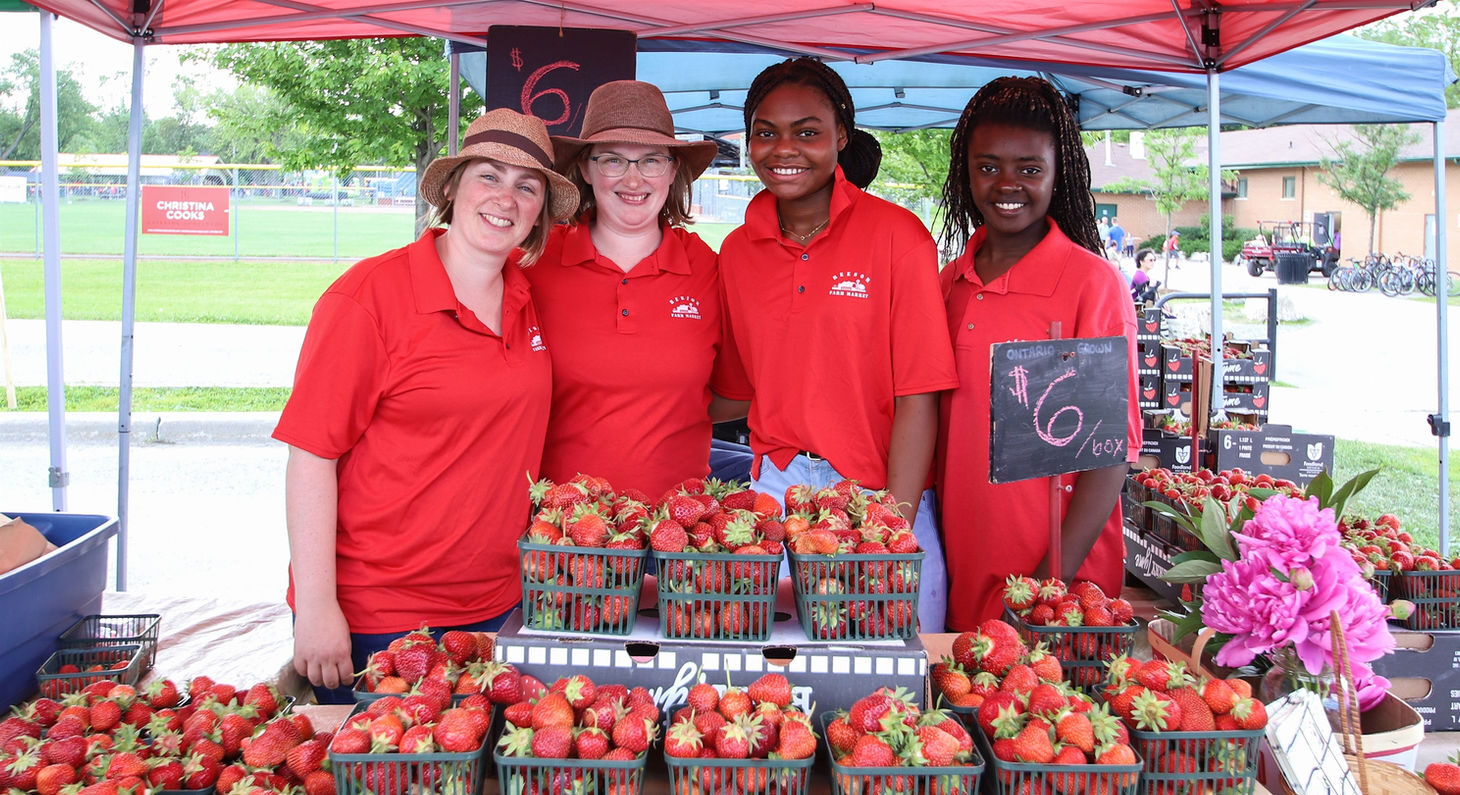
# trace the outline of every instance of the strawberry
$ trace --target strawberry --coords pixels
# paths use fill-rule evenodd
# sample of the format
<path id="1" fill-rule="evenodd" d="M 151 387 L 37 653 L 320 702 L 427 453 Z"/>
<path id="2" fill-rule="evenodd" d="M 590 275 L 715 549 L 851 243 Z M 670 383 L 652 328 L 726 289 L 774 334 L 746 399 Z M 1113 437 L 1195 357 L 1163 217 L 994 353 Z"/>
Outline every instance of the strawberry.
<path id="1" fill-rule="evenodd" d="M 749 759 L 751 747 L 751 738 L 746 720 L 738 719 L 728 723 L 720 729 L 715 738 L 715 752 L 721 759 Z"/>
<path id="2" fill-rule="evenodd" d="M 333 795 L 337 789 L 333 773 L 322 770 L 317 770 L 309 773 L 304 779 L 303 783 L 305 795 Z"/>
<path id="3" fill-rule="evenodd" d="M 1267 716 L 1265 706 L 1261 701 L 1248 697 L 1240 697 L 1229 714 L 1235 719 L 1239 728 L 1243 730 L 1255 730 L 1264 728 L 1267 724 Z"/>
<path id="4" fill-rule="evenodd" d="M 811 757 L 815 754 L 817 743 L 816 738 L 809 724 L 803 720 L 787 720 L 782 726 L 779 732 L 778 743 L 776 751 L 780 759 L 803 759 Z"/>
<path id="5" fill-rule="evenodd" d="M 897 765 L 897 758 L 894 752 L 887 742 L 875 734 L 864 734 L 858 738 L 849 754 L 840 763 L 852 767 L 888 767 Z"/>
<path id="6" fill-rule="evenodd" d="M 699 756 L 700 752 L 704 747 L 703 734 L 697 729 L 692 721 L 682 721 L 672 725 L 666 734 L 664 746 L 664 751 L 667 756 L 682 758 L 694 758 Z"/>
<path id="7" fill-rule="evenodd" d="M 35 789 L 40 795 L 59 795 L 62 789 L 79 781 L 76 769 L 69 765 L 63 764 L 51 764 L 41 768 L 36 772 Z"/>
<path id="8" fill-rule="evenodd" d="M 655 720 L 648 718 L 636 718 L 631 716 L 615 724 L 612 731 L 612 739 L 615 746 L 626 749 L 635 754 L 646 752 L 653 740 L 657 732 L 657 725 Z"/>
<path id="9" fill-rule="evenodd" d="M 1424 770 L 1424 780 L 1440 795 L 1460 795 L 1460 753 L 1448 760 L 1429 764 Z"/>
<path id="10" fill-rule="evenodd" d="M 1031 721 L 1014 737 L 1013 752 L 1016 759 L 1021 762 L 1044 765 L 1052 763 L 1056 754 L 1047 726 L 1041 722 Z"/>
<path id="11" fill-rule="evenodd" d="M 552 759 L 565 759 L 570 756 L 573 745 L 572 729 L 568 726 L 552 725 L 535 729 L 532 734 L 530 744 L 532 755 L 539 758 Z"/>
<path id="12" fill-rule="evenodd" d="M 921 744 L 921 763 L 928 766 L 944 767 L 958 764 L 966 757 L 960 748 L 958 740 L 934 726 L 919 726 L 914 733 Z"/>
<path id="13" fill-rule="evenodd" d="M 1095 745 L 1094 730 L 1090 720 L 1085 714 L 1076 712 L 1068 712 L 1058 719 L 1055 728 L 1055 739 L 1061 742 L 1078 749 L 1085 754 L 1093 754 Z"/>
<path id="14" fill-rule="evenodd" d="M 699 682 L 689 689 L 687 697 L 687 705 L 697 713 L 704 713 L 718 710 L 719 693 L 714 686 L 704 682 Z"/>
<path id="15" fill-rule="evenodd" d="M 578 758 L 587 759 L 600 759 L 607 753 L 610 747 L 610 738 L 603 730 L 595 726 L 579 730 L 574 736 L 573 741 L 574 752 Z"/>
<path id="16" fill-rule="evenodd" d="M 1237 694 L 1225 680 L 1217 679 L 1208 679 L 1203 682 L 1201 690 L 1202 697 L 1208 707 L 1214 715 L 1229 713 L 1237 701 Z"/>
<path id="17" fill-rule="evenodd" d="M 273 768 L 284 763 L 289 750 L 300 743 L 296 729 L 286 720 L 278 720 L 265 725 L 261 732 L 243 743 L 243 760 L 248 766 Z M 398 735 L 393 744 L 399 744 Z M 372 736 L 376 733 L 372 724 Z"/>
<path id="18" fill-rule="evenodd" d="M 835 754 L 840 755 L 850 753 L 860 735 L 858 731 L 852 727 L 846 715 L 839 715 L 826 725 L 826 735 L 828 743 Z"/>
<path id="19" fill-rule="evenodd" d="M 1181 724 L 1182 712 L 1180 706 L 1163 693 L 1148 690 L 1135 696 L 1131 703 L 1131 711 L 1130 716 L 1136 728 L 1148 731 L 1160 732 L 1177 730 Z"/>
<path id="20" fill-rule="evenodd" d="M 792 690 L 789 682 L 784 675 L 777 673 L 768 673 L 751 683 L 747 688 L 747 693 L 753 702 L 758 704 L 765 703 L 771 703 L 783 709 L 790 706 L 792 699 Z"/>
<path id="21" fill-rule="evenodd" d="M 1029 577 L 1020 575 L 1011 575 L 1006 579 L 1003 589 L 1002 595 L 1005 605 L 1017 612 L 1032 607 L 1036 599 L 1038 583 Z"/>
<path id="22" fill-rule="evenodd" d="M 550 726 L 572 727 L 575 721 L 573 709 L 565 696 L 561 693 L 550 692 L 534 703 L 531 712 L 531 726 L 534 730 Z"/>
<path id="23" fill-rule="evenodd" d="M 662 519 L 653 524 L 649 536 L 650 547 L 655 551 L 676 553 L 683 552 L 689 544 L 689 538 L 684 526 L 670 519 Z"/>

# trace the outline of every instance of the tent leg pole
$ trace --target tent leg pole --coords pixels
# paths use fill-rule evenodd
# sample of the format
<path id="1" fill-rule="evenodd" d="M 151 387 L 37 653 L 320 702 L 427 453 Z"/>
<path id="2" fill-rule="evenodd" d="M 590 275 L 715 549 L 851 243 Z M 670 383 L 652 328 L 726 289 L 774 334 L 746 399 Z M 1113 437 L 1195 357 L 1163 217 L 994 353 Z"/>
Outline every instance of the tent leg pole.
<path id="1" fill-rule="evenodd" d="M 1210 292 L 1212 376 L 1210 386 L 1212 411 L 1224 413 L 1223 390 L 1223 368 L 1222 267 L 1222 224 L 1220 151 L 1219 138 L 1221 121 L 1219 75 L 1214 67 L 1206 71 L 1208 95 L 1209 183 L 1209 255 L 1211 288 Z M 1199 468 L 1199 462 L 1193 462 L 1194 468 Z"/>
<path id="2" fill-rule="evenodd" d="M 144 40 L 139 37 L 133 40 L 134 47 L 128 158 L 126 222 L 124 245 L 119 407 L 118 415 L 119 453 L 118 482 L 118 507 L 119 529 L 117 538 L 116 589 L 125 592 L 129 522 L 130 427 L 132 398 L 136 272 L 140 199 L 140 152 L 144 114 L 143 101 L 143 81 L 145 69 Z"/>
<path id="3" fill-rule="evenodd" d="M 42 174 L 41 178 L 44 264 L 44 287 L 46 312 L 47 392 L 50 457 L 48 480 L 52 493 L 52 506 L 55 511 L 67 511 L 69 473 L 66 466 L 65 399 L 62 334 L 61 272 L 58 215 L 59 191 L 56 83 L 52 39 L 52 14 L 42 11 L 40 16 L 40 82 Z"/>
<path id="4" fill-rule="evenodd" d="M 1432 124 L 1432 138 L 1434 147 L 1436 232 L 1435 253 L 1436 283 L 1442 286 L 1436 290 L 1438 379 L 1438 398 L 1437 415 L 1431 419 L 1431 426 L 1437 436 L 1438 450 L 1438 550 L 1448 558 L 1450 554 L 1450 533 L 1448 458 L 1449 419 L 1448 296 L 1447 218 L 1443 121 Z"/>
<path id="5" fill-rule="evenodd" d="M 448 110 L 448 128 L 446 136 L 448 156 L 455 156 L 458 151 L 458 133 L 460 126 L 460 114 L 461 96 L 460 85 L 461 79 L 460 54 L 453 49 L 448 41 L 450 73 L 449 105 Z"/>

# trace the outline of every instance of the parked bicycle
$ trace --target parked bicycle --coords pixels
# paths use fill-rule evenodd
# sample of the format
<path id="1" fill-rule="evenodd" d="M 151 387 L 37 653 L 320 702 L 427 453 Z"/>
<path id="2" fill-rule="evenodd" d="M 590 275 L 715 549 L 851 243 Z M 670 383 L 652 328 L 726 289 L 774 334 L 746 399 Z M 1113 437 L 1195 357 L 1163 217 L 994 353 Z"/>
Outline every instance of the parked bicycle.
<path id="1" fill-rule="evenodd" d="M 1436 267 L 1433 261 L 1399 252 L 1392 257 L 1379 253 L 1366 255 L 1363 259 L 1349 258 L 1346 264 L 1335 269 L 1328 281 L 1328 289 L 1355 292 L 1365 292 L 1375 287 L 1388 296 L 1410 295 L 1417 290 L 1428 296 L 1435 296 L 1437 289 Z M 1446 295 L 1451 297 L 1460 296 L 1460 272 L 1447 271 L 1444 278 Z"/>

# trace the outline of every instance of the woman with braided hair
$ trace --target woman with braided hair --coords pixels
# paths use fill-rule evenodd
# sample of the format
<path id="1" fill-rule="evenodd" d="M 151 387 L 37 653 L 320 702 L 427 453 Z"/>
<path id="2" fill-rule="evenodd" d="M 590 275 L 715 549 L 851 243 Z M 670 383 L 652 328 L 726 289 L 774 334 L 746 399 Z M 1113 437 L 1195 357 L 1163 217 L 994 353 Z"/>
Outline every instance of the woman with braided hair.
<path id="1" fill-rule="evenodd" d="M 944 568 L 929 477 L 937 425 L 937 392 L 957 386 L 938 287 L 936 245 L 922 222 L 909 211 L 862 191 L 876 175 L 881 152 L 871 134 L 855 129 L 853 101 L 841 76 L 817 60 L 799 57 L 767 68 L 752 83 L 745 106 L 749 161 L 765 187 L 747 206 L 744 224 L 721 245 L 720 269 L 733 346 L 745 373 L 739 384 L 716 383 L 717 394 L 751 402 L 749 414 L 755 488 L 780 496 L 791 484 L 826 485 L 848 477 L 871 489 L 887 489 L 894 495 L 926 556 L 922 568 L 919 609 L 922 632 L 942 632 L 946 594 Z M 912 620 L 889 615 L 871 620 Z"/>
<path id="2" fill-rule="evenodd" d="M 950 584 L 960 596 L 948 606 L 948 631 L 968 631 L 1001 613 L 1001 584 L 1010 573 L 1089 580 L 1116 596 L 1123 576 L 1123 540 L 1118 499 L 1127 463 L 1062 477 L 1062 560 L 1050 562 L 1048 481 L 1042 478 L 996 485 L 989 482 L 990 358 L 993 343 L 1048 338 L 1052 321 L 1061 322 L 1062 337 L 1126 336 L 1129 350 L 1127 459 L 1134 462 L 1140 446 L 1140 418 L 1136 396 L 1135 318 L 1130 295 L 1120 275 L 1102 258 L 1087 161 L 1076 120 L 1057 91 L 1043 79 L 1004 77 L 986 84 L 969 102 L 951 138 L 951 162 L 943 193 L 945 244 L 964 253 L 941 271 L 947 316 L 960 384 L 941 398 L 937 474 Z"/>

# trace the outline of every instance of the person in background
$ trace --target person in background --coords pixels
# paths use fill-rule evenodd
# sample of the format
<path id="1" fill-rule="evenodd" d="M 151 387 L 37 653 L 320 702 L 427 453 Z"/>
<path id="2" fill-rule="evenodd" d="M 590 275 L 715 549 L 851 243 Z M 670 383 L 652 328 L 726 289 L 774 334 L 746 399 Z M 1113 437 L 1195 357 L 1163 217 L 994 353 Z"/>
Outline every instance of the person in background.
<path id="1" fill-rule="evenodd" d="M 1180 269 L 1179 230 L 1173 230 L 1163 243 L 1163 253 L 1168 266 L 1175 260 L 1175 268 Z"/>
<path id="2" fill-rule="evenodd" d="M 1156 262 L 1154 250 L 1147 248 L 1143 248 L 1138 251 L 1135 258 L 1136 268 L 1130 279 L 1132 297 L 1137 304 L 1144 304 L 1154 301 L 1157 297 L 1160 283 L 1150 279 L 1150 272 L 1154 267 Z"/>
<path id="3" fill-rule="evenodd" d="M 1125 256 L 1125 245 L 1126 231 L 1121 225 L 1118 218 L 1111 218 L 1111 224 L 1108 235 L 1109 241 L 1113 244 L 1117 257 Z"/>
<path id="4" fill-rule="evenodd" d="M 1099 235 L 1102 252 L 1106 252 L 1108 258 L 1111 243 L 1110 232 L 1111 227 L 1109 217 L 1105 216 L 1101 216 L 1098 221 L 1097 227 Z"/>
<path id="5" fill-rule="evenodd" d="M 1050 483 L 1045 477 L 1002 484 L 990 484 L 990 358 L 993 343 L 1048 338 L 1052 321 L 1060 321 L 1063 338 L 1125 336 L 1128 345 L 1127 394 L 1136 395 L 1135 313 L 1124 279 L 1102 259 L 1090 188 L 1090 172 L 1077 123 L 1057 89 L 1043 79 L 1003 77 L 984 85 L 967 105 L 952 136 L 950 168 L 943 192 L 945 246 L 964 251 L 942 271 L 949 335 L 953 339 L 960 386 L 941 397 L 937 478 L 951 592 L 947 630 L 965 632 L 1002 613 L 1001 587 L 1009 574 L 1088 580 L 1117 595 L 1123 578 L 1123 540 L 1118 496 L 1129 466 L 1139 452 L 1141 436 L 1138 401 L 1130 399 L 1123 462 L 1059 478 L 1062 558 L 1050 561 Z"/>
<path id="6" fill-rule="evenodd" d="M 675 139 L 673 118 L 659 89 L 646 82 L 626 80 L 607 83 L 594 90 L 586 105 L 580 137 L 554 136 L 557 167 L 578 186 L 580 199 L 571 225 L 555 227 L 540 263 L 526 271 L 542 323 L 553 343 L 553 398 L 541 475 L 561 483 L 579 472 L 605 478 L 618 490 L 635 489 L 653 501 L 682 479 L 709 474 L 712 405 L 721 419 L 744 415 L 747 404 L 715 401 L 709 383 L 721 350 L 722 324 L 716 253 L 688 229 L 692 182 L 708 167 L 718 151 L 713 141 L 686 142 Z"/>
<path id="7" fill-rule="evenodd" d="M 751 84 L 744 107 L 749 160 L 765 187 L 747 206 L 744 224 L 728 236 L 720 251 L 720 264 L 734 347 L 744 368 L 744 380 L 720 394 L 751 401 L 749 416 L 755 488 L 780 496 L 793 484 L 826 485 L 850 477 L 866 488 L 890 490 L 926 555 L 921 570 L 919 614 L 922 632 L 942 632 L 948 596 L 929 474 L 937 423 L 937 393 L 957 385 L 937 287 L 937 248 L 924 223 L 911 212 L 865 192 L 881 164 L 877 140 L 855 126 L 853 101 L 841 76 L 823 63 L 804 56 L 767 67 Z"/>
<path id="8" fill-rule="evenodd" d="M 348 703 L 353 672 L 363 670 L 369 655 L 402 633 L 422 627 L 494 631 L 519 603 L 521 591 L 515 540 L 528 521 L 530 508 L 524 473 L 537 473 L 551 397 L 551 364 L 523 269 L 543 251 L 552 222 L 567 218 L 579 204 L 575 186 L 553 170 L 553 147 L 542 121 L 500 108 L 471 123 L 458 155 L 433 160 L 420 180 L 421 195 L 435 207 L 432 225 L 414 243 L 355 264 L 327 289 L 313 311 L 297 366 L 293 389 L 273 436 L 288 445 L 286 509 L 291 559 L 288 601 L 294 612 L 294 668 L 314 685 L 321 703 Z"/>

